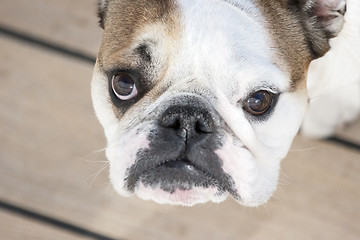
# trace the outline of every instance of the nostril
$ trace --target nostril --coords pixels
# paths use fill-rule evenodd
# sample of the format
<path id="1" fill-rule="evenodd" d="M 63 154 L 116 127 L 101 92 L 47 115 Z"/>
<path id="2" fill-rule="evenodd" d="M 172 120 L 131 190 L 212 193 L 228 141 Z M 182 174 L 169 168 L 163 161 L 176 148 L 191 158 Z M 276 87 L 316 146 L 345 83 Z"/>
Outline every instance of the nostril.
<path id="1" fill-rule="evenodd" d="M 181 138 L 186 138 L 187 134 L 187 131 L 182 124 L 180 117 L 180 115 L 171 115 L 170 117 L 168 116 L 164 117 L 160 122 L 160 125 L 164 127 L 173 129 L 176 131 L 176 135 L 177 135 Z"/>
<path id="2" fill-rule="evenodd" d="M 212 128 L 211 124 L 210 124 L 205 121 L 201 119 L 200 119 L 196 121 L 195 126 L 195 132 L 200 133 L 209 133 L 213 132 L 213 128 Z"/>
<path id="3" fill-rule="evenodd" d="M 182 126 L 181 125 L 180 119 L 178 115 L 167 115 L 161 119 L 160 124 L 161 126 L 171 128 L 178 129 Z"/>
<path id="4" fill-rule="evenodd" d="M 204 108 L 197 108 L 186 106 L 174 106 L 169 108 L 165 111 L 160 119 L 159 124 L 160 126 L 174 130 L 177 135 L 182 138 L 186 139 L 214 132 L 214 123 L 212 115 Z"/>
<path id="5" fill-rule="evenodd" d="M 180 129 L 181 125 L 180 119 L 178 118 L 177 117 L 173 125 L 171 126 L 175 129 Z"/>

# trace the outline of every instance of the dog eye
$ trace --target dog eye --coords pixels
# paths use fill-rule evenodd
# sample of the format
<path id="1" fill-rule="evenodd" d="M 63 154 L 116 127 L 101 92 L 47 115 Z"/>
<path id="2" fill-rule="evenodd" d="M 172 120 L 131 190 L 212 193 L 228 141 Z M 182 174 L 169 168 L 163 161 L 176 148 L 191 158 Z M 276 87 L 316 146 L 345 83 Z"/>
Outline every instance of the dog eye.
<path id="1" fill-rule="evenodd" d="M 135 82 L 132 77 L 128 74 L 124 73 L 120 73 L 118 74 L 113 76 L 112 81 L 112 87 L 113 91 L 117 97 L 121 100 L 128 100 L 136 96 L 137 96 L 138 93 Z"/>
<path id="2" fill-rule="evenodd" d="M 267 91 L 263 90 L 252 93 L 251 96 L 247 99 L 246 100 L 244 105 L 244 109 L 251 114 L 257 116 L 264 114 L 271 106 L 273 101 L 273 94 Z"/>

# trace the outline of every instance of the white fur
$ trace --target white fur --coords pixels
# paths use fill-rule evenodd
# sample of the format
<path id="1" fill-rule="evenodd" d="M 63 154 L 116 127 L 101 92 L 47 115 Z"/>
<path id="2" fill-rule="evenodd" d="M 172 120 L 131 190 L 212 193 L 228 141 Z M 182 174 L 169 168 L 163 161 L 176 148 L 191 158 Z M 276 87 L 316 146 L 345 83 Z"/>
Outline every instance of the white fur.
<path id="1" fill-rule="evenodd" d="M 152 50 L 154 60 L 158 68 L 153 74 L 155 80 L 166 66 L 166 74 L 162 76 L 162 82 L 157 84 L 157 90 L 166 86 L 167 90 L 154 100 L 149 93 L 141 99 L 141 104 L 136 104 L 119 119 L 116 116 L 108 95 L 108 82 L 106 76 L 95 67 L 92 84 L 92 95 L 97 116 L 104 127 L 108 143 L 106 152 L 110 163 L 110 178 L 118 193 L 125 196 L 131 195 L 124 187 L 127 170 L 135 163 L 137 150 L 149 148 L 148 136 L 150 131 L 156 127 L 157 114 L 166 108 L 173 99 L 185 95 L 201 95 L 219 114 L 229 130 L 224 141 L 224 145 L 215 152 L 223 163 L 223 170 L 233 178 L 237 193 L 240 197 L 239 202 L 248 206 L 255 206 L 267 201 L 276 188 L 281 159 L 285 157 L 292 141 L 299 128 L 307 107 L 307 95 L 305 87 L 300 88 L 295 92 L 289 92 L 290 84 L 289 73 L 275 65 L 273 59 L 275 54 L 271 51 L 275 48 L 267 32 L 264 19 L 251 1 L 230 0 L 226 2 L 222 0 L 178 0 L 181 16 L 181 31 L 179 39 L 170 38 L 160 24 L 144 26 L 142 32 L 134 41 L 134 46 L 146 39 L 153 39 L 156 44 Z M 139 183 L 135 189 L 135 194 L 144 199 L 151 199 L 161 203 L 180 204 L 188 206 L 209 201 L 218 202 L 224 200 L 228 194 L 219 194 L 215 188 L 196 188 L 186 191 L 177 190 L 172 194 L 165 192 L 159 188 L 151 188 Z M 282 93 L 273 114 L 265 121 L 251 121 L 242 108 L 241 103 L 254 90 L 267 90 Z M 318 68 L 317 72 L 318 76 L 328 60 L 324 63 L 314 64 L 310 72 L 308 85 L 311 96 L 315 96 L 316 88 L 314 78 L 319 78 L 313 69 Z M 356 65 L 358 54 L 351 58 L 352 63 L 349 67 Z M 349 69 L 356 82 L 358 72 Z M 229 3 L 241 5 L 243 11 Z M 342 54 L 346 58 L 350 56 L 351 51 Z M 359 104 L 354 100 L 354 113 Z M 331 66 L 335 68 L 339 62 L 333 61 Z M 212 95 L 207 95 L 206 91 L 211 91 Z M 332 77 L 331 73 L 325 78 Z M 337 60 L 336 56 L 331 58 Z"/>
<path id="2" fill-rule="evenodd" d="M 178 189 L 173 193 L 169 193 L 164 191 L 159 188 L 151 188 L 145 187 L 141 182 L 136 190 L 136 194 L 141 198 L 145 200 L 152 200 L 158 203 L 163 204 L 167 204 L 189 206 L 193 206 L 196 204 L 205 203 L 209 201 L 217 203 L 224 201 L 229 193 L 223 193 L 219 194 L 218 190 L 213 187 L 208 188 L 194 187 L 189 190 L 182 190 Z"/>
<path id="3" fill-rule="evenodd" d="M 179 4 L 181 12 L 182 28 L 181 38 L 170 44 L 166 41 L 160 25 L 144 26 L 142 34 L 137 37 L 133 45 L 147 39 L 154 39 L 158 46 L 152 50 L 158 66 L 168 64 L 168 70 L 163 82 L 171 87 L 153 102 L 144 97 L 142 105 L 138 105 L 123 116 L 120 121 L 115 116 L 108 97 L 103 98 L 108 88 L 105 76 L 95 70 L 93 81 L 93 96 L 96 112 L 105 129 L 108 141 L 107 156 L 110 161 L 110 178 L 118 193 L 128 195 L 124 188 L 124 180 L 127 174 L 126 170 L 134 164 L 137 150 L 148 147 L 146 136 L 155 123 L 152 114 L 160 107 L 164 108 L 172 99 L 185 94 L 190 96 L 195 89 L 210 89 L 216 97 L 216 101 L 211 98 L 206 99 L 221 116 L 234 135 L 228 134 L 224 146 L 216 152 L 223 162 L 224 171 L 234 179 L 241 204 L 254 206 L 264 202 L 270 197 L 276 186 L 280 160 L 286 155 L 292 139 L 295 134 L 305 107 L 300 102 L 305 94 L 283 94 L 278 103 L 281 107 L 275 112 L 270 120 L 260 124 L 252 123 L 248 120 L 238 102 L 245 98 L 251 91 L 263 89 L 273 91 L 286 92 L 289 87 L 288 74 L 281 71 L 273 62 L 272 44 L 264 26 L 264 21 L 260 13 L 250 1 L 231 1 L 242 5 L 243 11 L 224 1 L 212 0 L 202 1 L 180 0 Z M 158 189 L 147 188 L 140 184 L 135 190 L 136 194 L 145 199 L 152 199 L 161 203 L 192 205 L 208 201 L 218 202 L 225 199 L 227 194 L 220 195 L 213 189 L 194 188 L 188 191 L 180 191 L 170 194 Z M 292 116 L 290 121 L 281 118 L 285 111 Z M 169 59 L 164 58 L 168 52 L 161 52 L 160 49 L 171 51 Z M 287 125 L 291 131 L 279 126 Z"/>
<path id="4" fill-rule="evenodd" d="M 245 12 L 238 9 L 231 5 L 224 5 L 223 1 L 187 1 L 180 1 L 183 12 L 184 27 L 181 54 L 172 65 L 174 70 L 183 69 L 190 69 L 192 78 L 197 79 L 204 86 L 215 89 L 216 101 L 212 102 L 213 106 L 225 121 L 235 136 L 228 136 L 223 147 L 216 152 L 223 162 L 225 171 L 234 178 L 241 203 L 245 205 L 254 206 L 264 202 L 269 198 L 276 187 L 280 161 L 286 154 L 293 138 L 297 131 L 306 108 L 306 92 L 302 91 L 298 93 L 289 94 L 285 93 L 289 87 L 289 80 L 288 73 L 281 71 L 273 62 L 272 43 L 264 27 L 264 20 L 256 9 L 250 2 L 238 1 L 238 3 L 244 4 Z M 277 109 L 269 120 L 258 124 L 248 120 L 238 102 L 258 87 L 269 91 L 271 86 L 284 93 L 279 100 Z M 176 72 L 171 74 L 176 76 Z M 284 118 L 284 114 L 289 116 Z"/>
<path id="5" fill-rule="evenodd" d="M 338 37 L 331 40 L 331 50 L 323 57 L 312 62 L 309 69 L 308 78 L 308 91 L 310 99 L 310 106 L 303 123 L 302 128 L 302 133 L 308 136 L 315 137 L 326 137 L 332 135 L 334 131 L 345 124 L 354 120 L 360 114 L 360 13 L 360 1 L 356 0 L 347 0 L 347 12 L 345 16 L 345 23 L 343 28 Z"/>
<path id="6" fill-rule="evenodd" d="M 145 123 L 136 128 L 132 129 L 128 132 L 120 136 L 118 141 L 109 144 L 106 150 L 106 155 L 109 160 L 110 158 L 110 179 L 115 189 L 119 194 L 126 196 L 130 194 L 124 189 L 127 170 L 130 166 L 134 164 L 136 157 L 137 152 L 141 149 L 145 149 L 149 148 L 149 142 L 147 139 L 149 127 L 148 129 Z M 145 127 L 145 129 L 140 129 Z"/>

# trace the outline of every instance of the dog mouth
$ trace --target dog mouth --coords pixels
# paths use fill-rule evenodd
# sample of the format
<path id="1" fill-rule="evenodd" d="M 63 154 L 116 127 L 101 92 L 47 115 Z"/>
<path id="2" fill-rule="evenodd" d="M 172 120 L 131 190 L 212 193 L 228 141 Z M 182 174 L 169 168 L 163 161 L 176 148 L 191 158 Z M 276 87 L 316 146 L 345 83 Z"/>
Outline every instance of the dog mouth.
<path id="1" fill-rule="evenodd" d="M 167 161 L 158 165 L 157 167 L 163 167 L 173 169 L 177 169 L 189 172 L 195 172 L 199 171 L 188 159 L 184 157 L 180 157 L 174 161 Z"/>
<path id="2" fill-rule="evenodd" d="M 126 169 L 123 190 L 131 194 L 135 194 L 143 198 L 150 199 L 162 198 L 170 199 L 186 195 L 194 197 L 202 195 L 213 195 L 220 196 L 227 192 L 238 198 L 234 180 L 223 170 L 223 162 L 215 152 L 221 145 L 221 137 L 220 133 L 215 133 L 207 134 L 198 132 L 192 136 L 183 137 L 176 134 L 176 129 L 160 127 L 148 135 L 149 145 L 147 148 L 142 148 L 137 151 L 135 161 Z"/>
<path id="3" fill-rule="evenodd" d="M 146 170 L 138 177 L 137 184 L 141 182 L 145 187 L 155 188 L 160 187 L 163 191 L 173 194 L 177 189 L 182 190 L 190 190 L 195 187 L 199 187 L 206 188 L 217 186 L 220 184 L 219 181 L 210 174 L 204 170 L 197 166 L 186 157 L 180 157 L 175 160 L 168 160 L 161 163 L 151 168 Z"/>

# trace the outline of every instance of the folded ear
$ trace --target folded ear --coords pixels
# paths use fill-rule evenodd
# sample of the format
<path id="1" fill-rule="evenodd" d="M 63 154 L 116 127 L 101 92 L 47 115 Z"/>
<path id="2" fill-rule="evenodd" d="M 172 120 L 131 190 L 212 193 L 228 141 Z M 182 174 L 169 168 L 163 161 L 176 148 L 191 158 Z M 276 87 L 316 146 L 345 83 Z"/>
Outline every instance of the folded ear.
<path id="1" fill-rule="evenodd" d="M 330 48 L 329 41 L 330 38 L 336 37 L 341 30 L 343 26 L 344 22 L 344 15 L 346 11 L 346 0 L 298 0 L 300 5 L 303 21 L 305 28 L 306 33 L 314 58 L 320 57 L 324 55 Z"/>
<path id="2" fill-rule="evenodd" d="M 98 8 L 97 13 L 99 18 L 99 22 L 100 26 L 104 29 L 104 24 L 106 12 L 109 0 L 98 0 Z"/>

